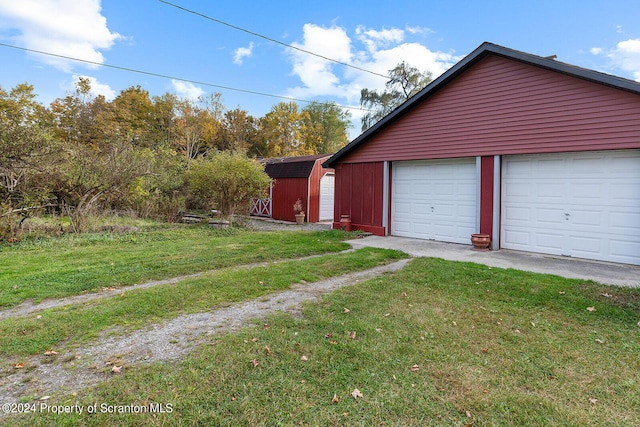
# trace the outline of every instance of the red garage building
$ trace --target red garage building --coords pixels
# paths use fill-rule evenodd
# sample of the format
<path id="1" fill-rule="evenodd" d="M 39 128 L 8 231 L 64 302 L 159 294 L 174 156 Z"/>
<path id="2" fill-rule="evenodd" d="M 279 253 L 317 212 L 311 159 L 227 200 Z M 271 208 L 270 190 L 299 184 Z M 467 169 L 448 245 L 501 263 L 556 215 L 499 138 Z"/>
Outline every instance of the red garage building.
<path id="1" fill-rule="evenodd" d="M 484 43 L 452 68 L 330 158 L 325 165 L 336 170 L 336 197 L 333 226 L 338 228 L 341 215 L 350 215 L 353 227 L 382 235 L 392 235 L 468 244 L 472 233 L 484 233 L 492 236 L 492 249 L 505 248 L 640 265 L 640 83 L 491 44 Z"/>
<path id="2" fill-rule="evenodd" d="M 308 222 L 331 221 L 333 217 L 334 203 L 334 170 L 321 166 L 331 155 L 317 155 L 264 159 L 265 171 L 274 181 L 269 190 L 269 197 L 265 199 L 253 200 L 251 214 L 286 221 L 295 221 L 295 213 L 292 206 L 300 199 Z"/>

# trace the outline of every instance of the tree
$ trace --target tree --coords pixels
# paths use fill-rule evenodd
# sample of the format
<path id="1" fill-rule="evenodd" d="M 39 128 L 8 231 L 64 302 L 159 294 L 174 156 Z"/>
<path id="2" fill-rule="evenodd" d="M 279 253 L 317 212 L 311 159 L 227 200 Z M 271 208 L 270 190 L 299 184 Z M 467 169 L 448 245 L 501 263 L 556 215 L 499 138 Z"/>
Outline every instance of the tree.
<path id="1" fill-rule="evenodd" d="M 259 129 L 257 120 L 246 111 L 239 108 L 225 112 L 222 122 L 221 143 L 221 150 L 239 151 L 254 155 L 261 150 L 254 148 L 259 145 L 258 141 Z"/>
<path id="2" fill-rule="evenodd" d="M 189 190 L 205 202 L 208 208 L 216 208 L 222 216 L 231 222 L 236 213 L 242 211 L 248 212 L 250 199 L 264 196 L 271 180 L 264 170 L 264 165 L 253 159 L 249 159 L 244 153 L 220 152 L 209 158 L 200 158 L 190 164 L 190 168 L 186 174 Z"/>
<path id="3" fill-rule="evenodd" d="M 265 141 L 266 148 L 266 152 L 260 153 L 264 157 L 281 157 L 310 154 L 303 144 L 302 137 L 303 129 L 302 116 L 295 102 L 280 102 L 272 107 L 271 111 L 262 118 L 261 125 L 262 135 Z"/>
<path id="4" fill-rule="evenodd" d="M 37 193 L 42 193 L 35 182 L 43 184 L 47 181 L 43 178 L 56 164 L 57 147 L 51 133 L 51 116 L 47 109 L 34 100 L 36 95 L 33 91 L 33 85 L 19 84 L 8 93 L 0 88 L 0 197 L 4 196 L 11 200 L 12 205 L 32 202 Z"/>
<path id="5" fill-rule="evenodd" d="M 416 94 L 432 81 L 432 74 L 429 72 L 421 72 L 416 68 L 409 65 L 403 61 L 388 72 L 389 78 L 385 85 L 386 89 L 382 92 L 366 89 L 361 89 L 361 98 L 360 103 L 362 107 L 370 111 L 363 116 L 361 120 L 362 124 L 362 131 L 366 130 L 404 102 L 411 97 Z"/>
<path id="6" fill-rule="evenodd" d="M 303 138 L 305 150 L 311 154 L 323 154 L 335 152 L 348 143 L 348 130 L 351 125 L 349 112 L 341 108 L 336 103 L 325 103 L 313 102 L 302 108 L 303 134 Z"/>
<path id="7" fill-rule="evenodd" d="M 183 154 L 187 160 L 194 159 L 212 149 L 217 149 L 220 142 L 221 124 L 224 107 L 221 101 L 221 94 L 215 93 L 206 98 L 200 98 L 196 101 L 188 99 L 182 99 L 177 102 L 177 136 L 176 141 L 178 148 Z"/>

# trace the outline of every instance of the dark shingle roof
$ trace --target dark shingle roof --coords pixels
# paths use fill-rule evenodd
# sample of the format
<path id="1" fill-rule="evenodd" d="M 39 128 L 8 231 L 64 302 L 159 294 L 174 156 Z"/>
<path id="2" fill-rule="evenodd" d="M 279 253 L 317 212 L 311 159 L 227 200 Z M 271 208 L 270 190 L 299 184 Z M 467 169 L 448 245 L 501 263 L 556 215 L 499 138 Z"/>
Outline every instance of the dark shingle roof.
<path id="1" fill-rule="evenodd" d="M 320 155 L 315 155 L 291 157 L 275 158 L 264 159 L 262 160 L 265 164 L 265 171 L 272 179 L 285 178 L 305 178 L 309 177 L 311 173 L 316 160 L 330 157 L 330 155 L 324 154 Z"/>

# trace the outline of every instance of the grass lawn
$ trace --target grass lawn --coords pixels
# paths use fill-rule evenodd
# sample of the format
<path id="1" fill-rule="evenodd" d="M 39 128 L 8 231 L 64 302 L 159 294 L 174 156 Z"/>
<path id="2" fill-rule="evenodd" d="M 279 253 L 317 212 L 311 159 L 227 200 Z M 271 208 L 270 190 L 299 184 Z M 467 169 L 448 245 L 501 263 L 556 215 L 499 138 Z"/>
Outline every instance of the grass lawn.
<path id="1" fill-rule="evenodd" d="M 119 234 L 104 233 L 84 235 L 67 235 L 62 237 L 0 245 L 0 308 L 10 307 L 29 299 L 36 302 L 48 298 L 56 298 L 99 290 L 105 287 L 129 285 L 155 279 L 169 278 L 191 273 L 250 263 L 300 257 L 308 255 L 340 251 L 350 247 L 342 241 L 347 235 L 341 231 L 318 232 L 252 232 L 235 229 L 227 230 L 213 230 L 206 225 L 160 227 L 142 232 Z"/>
<path id="2" fill-rule="evenodd" d="M 265 325 L 216 338 L 179 364 L 142 367 L 130 370 L 88 392 L 55 403 L 78 404 L 116 411 L 161 404 L 172 413 L 65 415 L 39 413 L 12 420 L 9 425 L 39 426 L 60 425 L 114 426 L 271 425 L 516 426 L 583 425 L 640 426 L 640 291 L 615 288 L 558 277 L 434 259 L 416 259 L 401 271 L 334 292 L 318 303 L 307 306 L 301 319 L 282 314 L 271 317 Z"/>
<path id="3" fill-rule="evenodd" d="M 228 268 L 207 272 L 196 278 L 185 279 L 177 284 L 132 290 L 96 301 L 44 310 L 22 317 L 16 317 L 0 320 L 0 357 L 18 362 L 20 356 L 42 353 L 48 349 L 62 350 L 61 346 L 77 345 L 98 337 L 98 333 L 118 328 L 120 332 L 145 326 L 183 314 L 210 310 L 234 302 L 248 300 L 288 288 L 295 283 L 312 282 L 374 267 L 407 257 L 403 252 L 372 248 L 364 248 L 351 252 L 325 255 L 304 260 L 291 260 L 254 268 Z"/>

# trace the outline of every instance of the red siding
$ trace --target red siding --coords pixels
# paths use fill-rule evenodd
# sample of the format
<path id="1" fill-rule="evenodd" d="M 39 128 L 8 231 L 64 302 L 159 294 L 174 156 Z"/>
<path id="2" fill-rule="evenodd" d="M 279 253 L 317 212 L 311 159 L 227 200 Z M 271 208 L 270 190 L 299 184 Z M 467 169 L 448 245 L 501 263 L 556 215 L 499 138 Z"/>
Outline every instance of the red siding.
<path id="1" fill-rule="evenodd" d="M 295 214 L 293 210 L 293 206 L 299 197 L 302 201 L 305 214 L 308 209 L 308 178 L 281 178 L 276 180 L 273 186 L 272 199 L 272 218 L 287 221 L 295 221 Z"/>
<path id="2" fill-rule="evenodd" d="M 493 156 L 485 156 L 481 158 L 480 183 L 480 233 L 492 235 L 493 225 L 494 172 L 494 160 Z"/>
<path id="3" fill-rule="evenodd" d="M 307 222 L 319 222 L 320 196 L 320 180 L 326 173 L 335 171 L 332 169 L 322 167 L 322 163 L 328 159 L 328 156 L 317 160 L 316 161 L 309 178 L 309 204 Z"/>
<path id="4" fill-rule="evenodd" d="M 344 162 L 370 162 L 388 160 L 403 160 L 532 153 L 640 148 L 640 96 L 498 56 L 489 55 L 382 131 L 342 160 Z"/>
<path id="5" fill-rule="evenodd" d="M 334 228 L 338 228 L 341 215 L 350 215 L 353 228 L 370 232 L 380 235 L 385 235 L 385 230 L 382 223 L 384 184 L 384 163 L 380 162 L 373 163 L 341 164 L 336 169 L 334 220 Z"/>

